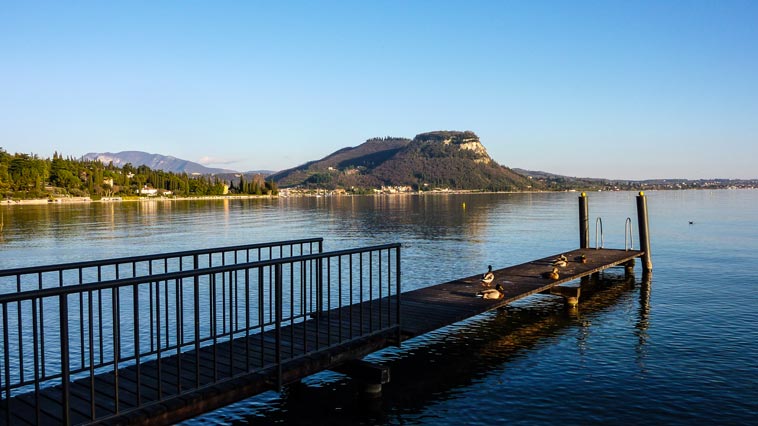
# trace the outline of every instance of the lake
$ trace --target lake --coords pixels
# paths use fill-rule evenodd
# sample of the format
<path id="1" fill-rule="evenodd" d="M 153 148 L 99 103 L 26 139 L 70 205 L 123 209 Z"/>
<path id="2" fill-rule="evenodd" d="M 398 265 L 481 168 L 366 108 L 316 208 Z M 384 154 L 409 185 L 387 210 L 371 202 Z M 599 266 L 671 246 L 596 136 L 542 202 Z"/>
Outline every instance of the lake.
<path id="1" fill-rule="evenodd" d="M 568 309 L 557 296 L 533 296 L 498 312 L 490 312 L 369 356 L 371 360 L 391 366 L 392 378 L 379 400 L 363 399 L 353 381 L 335 373 L 317 374 L 279 394 L 268 392 L 191 420 L 187 424 L 261 423 L 310 424 L 633 424 L 754 423 L 758 408 L 758 278 L 755 268 L 758 247 L 758 190 L 660 191 L 648 193 L 653 274 L 650 282 L 643 281 L 639 261 L 634 280 L 625 280 L 622 268 L 603 273 L 604 289 L 582 299 L 578 309 Z M 469 194 L 177 201 L 1 206 L 3 228 L 0 234 L 0 269 L 308 237 L 325 237 L 325 250 L 402 242 L 403 288 L 409 290 L 483 272 L 490 263 L 497 269 L 579 247 L 577 193 L 520 193 L 516 194 Z M 637 249 L 635 192 L 602 192 L 589 194 L 591 245 L 595 245 L 595 217 L 602 217 L 604 247 L 624 248 L 624 220 L 632 218 Z"/>

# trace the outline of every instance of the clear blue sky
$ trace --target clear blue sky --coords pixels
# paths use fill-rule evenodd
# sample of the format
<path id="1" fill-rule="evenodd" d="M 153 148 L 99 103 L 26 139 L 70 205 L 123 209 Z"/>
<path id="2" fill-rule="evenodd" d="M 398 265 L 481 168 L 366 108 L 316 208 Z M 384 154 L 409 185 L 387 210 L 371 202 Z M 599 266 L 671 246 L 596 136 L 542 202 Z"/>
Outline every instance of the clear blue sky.
<path id="1" fill-rule="evenodd" d="M 604 1 L 592 2 L 472 1 L 450 2 L 404 1 L 285 2 L 225 1 L 3 1 L 0 5 L 0 148 L 50 157 L 54 150 L 73 156 L 102 151 L 142 150 L 239 170 L 289 168 L 376 136 L 405 136 L 433 130 L 475 130 L 493 158 L 503 165 L 569 175 L 631 179 L 672 177 L 693 178 L 757 178 L 758 149 L 758 1 Z"/>

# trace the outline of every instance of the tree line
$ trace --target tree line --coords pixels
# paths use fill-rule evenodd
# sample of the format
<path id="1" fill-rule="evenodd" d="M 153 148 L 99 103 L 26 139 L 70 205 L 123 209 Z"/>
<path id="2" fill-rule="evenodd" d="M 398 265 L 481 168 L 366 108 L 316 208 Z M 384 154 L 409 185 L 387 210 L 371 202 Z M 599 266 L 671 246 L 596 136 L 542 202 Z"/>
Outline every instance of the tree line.
<path id="1" fill-rule="evenodd" d="M 216 176 L 200 175 L 192 175 L 155 170 L 143 165 L 137 166 L 128 163 L 121 167 L 114 166 L 112 162 L 106 165 L 99 161 L 64 157 L 56 151 L 52 158 L 43 159 L 33 154 L 16 153 L 12 155 L 0 147 L 0 198 L 33 199 L 68 196 L 82 197 L 88 196 L 94 199 L 109 196 L 139 196 L 144 188 L 155 189 L 158 195 L 197 196 L 222 195 L 226 193 L 260 195 L 277 195 L 278 189 L 274 182 L 266 182 L 262 176 L 225 180 Z"/>

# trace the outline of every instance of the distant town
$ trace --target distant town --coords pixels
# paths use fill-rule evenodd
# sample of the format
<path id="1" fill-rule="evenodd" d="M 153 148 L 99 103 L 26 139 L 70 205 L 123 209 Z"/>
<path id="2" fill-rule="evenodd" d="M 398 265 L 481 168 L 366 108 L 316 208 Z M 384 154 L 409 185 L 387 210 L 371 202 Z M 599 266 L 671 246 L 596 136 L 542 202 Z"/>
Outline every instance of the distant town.
<path id="1" fill-rule="evenodd" d="M 536 177 L 530 176 L 530 178 L 543 183 L 546 189 L 553 190 L 592 190 L 613 191 L 636 190 L 674 190 L 697 189 L 753 189 L 758 188 L 758 179 L 699 179 L 695 180 L 681 179 L 624 180 L 616 180 L 594 179 L 562 177 Z"/>

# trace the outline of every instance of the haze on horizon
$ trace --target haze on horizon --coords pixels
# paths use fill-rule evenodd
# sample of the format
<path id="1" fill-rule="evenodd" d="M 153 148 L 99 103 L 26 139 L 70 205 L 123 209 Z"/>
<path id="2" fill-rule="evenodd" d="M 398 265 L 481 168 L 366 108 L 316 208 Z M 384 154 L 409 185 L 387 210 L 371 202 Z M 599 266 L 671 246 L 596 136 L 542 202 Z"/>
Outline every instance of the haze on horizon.
<path id="1" fill-rule="evenodd" d="M 293 167 L 373 137 L 394 136 L 409 137 L 432 130 L 471 130 L 477 133 L 493 159 L 506 166 L 568 175 L 625 179 L 678 178 L 758 178 L 752 159 L 758 158 L 758 1 L 526 2 L 378 2 L 103 2 L 97 1 L 27 2 L 5 1 L 0 16 L 0 148 L 50 157 L 54 151 L 77 157 L 88 152 L 137 150 L 174 156 L 211 166 L 241 170 L 279 170 Z"/>

